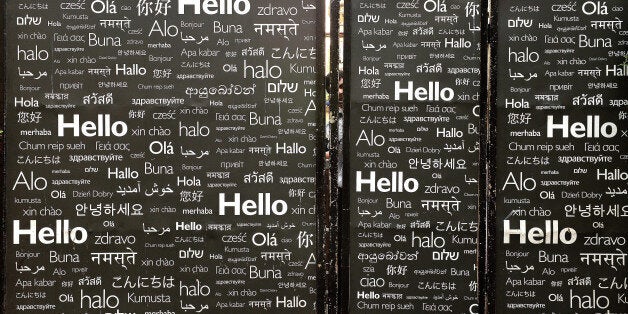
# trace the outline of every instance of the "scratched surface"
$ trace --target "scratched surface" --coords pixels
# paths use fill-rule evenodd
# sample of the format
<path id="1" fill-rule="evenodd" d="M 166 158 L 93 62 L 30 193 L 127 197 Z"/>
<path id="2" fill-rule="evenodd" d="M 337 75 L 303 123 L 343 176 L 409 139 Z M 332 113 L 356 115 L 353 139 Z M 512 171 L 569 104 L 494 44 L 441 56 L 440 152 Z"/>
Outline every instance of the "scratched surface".
<path id="1" fill-rule="evenodd" d="M 313 1 L 238 0 L 216 1 L 134 1 L 94 0 L 69 2 L 21 0 L 6 3 L 7 30 L 6 73 L 6 189 L 6 312 L 11 313 L 168 313 L 230 311 L 247 314 L 261 310 L 315 312 L 317 292 L 316 150 L 322 102 L 316 99 L 321 62 L 317 60 L 317 4 Z"/>
<path id="2" fill-rule="evenodd" d="M 349 230 L 350 238 L 348 263 L 351 270 L 349 281 L 349 312 L 356 313 L 412 312 L 467 313 L 477 308 L 477 261 L 479 146 L 480 21 L 479 1 L 352 1 L 349 20 L 351 33 L 350 69 L 350 102 L 349 135 L 346 144 L 350 160 L 348 192 L 350 217 Z"/>
<path id="3" fill-rule="evenodd" d="M 495 296 L 492 301 L 496 312 L 505 313 L 537 312 L 584 313 L 626 313 L 626 222 L 628 218 L 626 191 L 627 187 L 626 102 L 626 60 L 625 1 L 572 1 L 568 2 L 498 1 L 498 12 L 495 79 L 496 150 L 495 195 Z"/>

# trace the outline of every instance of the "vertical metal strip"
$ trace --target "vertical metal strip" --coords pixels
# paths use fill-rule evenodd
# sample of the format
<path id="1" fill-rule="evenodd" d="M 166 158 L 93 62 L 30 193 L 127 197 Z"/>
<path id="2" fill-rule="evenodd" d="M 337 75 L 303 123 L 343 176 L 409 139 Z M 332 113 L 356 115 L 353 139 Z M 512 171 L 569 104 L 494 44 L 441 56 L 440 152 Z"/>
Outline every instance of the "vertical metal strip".
<path id="1" fill-rule="evenodd" d="M 317 234 L 317 298 L 316 309 L 317 313 L 325 313 L 327 297 L 326 271 L 325 262 L 327 258 L 326 247 L 328 237 L 327 226 L 328 200 L 327 186 L 328 181 L 326 177 L 325 156 L 326 151 L 325 142 L 325 130 L 326 126 L 325 117 L 325 31 L 325 25 L 326 11 L 323 3 L 319 3 L 317 8 L 316 39 L 316 78 L 317 82 L 316 95 L 317 116 L 316 153 L 316 188 Z"/>
<path id="2" fill-rule="evenodd" d="M 350 227 L 349 194 L 348 190 L 350 174 L 350 146 L 347 140 L 349 138 L 350 122 L 350 112 L 349 107 L 350 101 L 351 79 L 351 66 L 351 38 L 352 26 L 350 17 L 352 10 L 352 0 L 344 0 L 344 24 L 343 75 L 346 79 L 343 83 L 343 133 L 342 160 L 342 165 L 343 185 L 340 189 L 339 198 L 340 209 L 339 214 L 339 224 L 338 228 L 340 237 L 339 242 L 339 265 L 338 269 L 339 287 L 339 313 L 348 313 L 349 309 L 349 291 L 350 286 L 349 281 L 350 267 L 349 259 Z"/>
<path id="3" fill-rule="evenodd" d="M 340 143 L 338 131 L 339 105 L 338 77 L 339 73 L 339 22 L 340 0 L 332 0 L 330 3 L 330 78 L 330 128 L 331 128 L 329 149 L 330 151 L 330 200 L 329 223 L 330 238 L 329 257 L 327 261 L 328 269 L 329 292 L 328 305 L 329 313 L 335 313 L 337 309 L 338 282 L 337 278 L 338 252 L 338 242 L 340 238 L 338 231 L 339 194 L 338 191 L 338 165 L 340 152 L 338 148 Z"/>
<path id="4" fill-rule="evenodd" d="M 486 157 L 486 203 L 485 232 L 486 236 L 485 255 L 485 268 L 484 285 L 483 289 L 485 306 L 483 313 L 496 313 L 495 304 L 495 271 L 496 267 L 495 263 L 496 227 L 496 188 L 495 184 L 496 156 L 496 142 L 497 134 L 496 125 L 497 125 L 495 92 L 498 86 L 496 78 L 497 52 L 498 47 L 497 38 L 497 23 L 498 1 L 489 1 L 485 9 L 490 11 L 488 18 L 482 21 L 489 24 L 485 26 L 486 40 L 482 43 L 488 48 L 487 65 L 487 103 L 486 114 L 487 142 L 485 155 Z"/>
<path id="5" fill-rule="evenodd" d="M 488 28 L 490 15 L 489 10 L 490 0 L 480 0 L 480 14 L 481 18 L 480 26 L 481 30 L 480 63 L 481 70 L 480 85 L 480 128 L 479 126 L 480 148 L 478 186 L 478 220 L 479 224 L 478 239 L 478 269 L 477 273 L 478 281 L 478 309 L 477 313 L 485 313 L 486 309 L 486 288 L 487 284 L 486 279 L 493 273 L 487 263 L 487 254 L 489 253 L 487 245 L 487 227 L 491 225 L 491 222 L 487 220 L 488 212 L 487 202 L 490 190 L 487 185 L 488 180 L 487 163 L 488 137 L 489 121 L 487 114 L 489 104 L 488 100 L 490 92 L 489 82 L 490 68 L 490 64 L 488 58 L 489 49 L 486 44 L 489 36 L 489 30 Z"/>
<path id="6" fill-rule="evenodd" d="M 5 81 L 7 76 L 5 68 L 6 60 L 6 15 L 8 14 L 6 8 L 6 1 L 2 1 L 0 4 L 0 25 L 2 36 L 0 40 L 0 45 L 2 48 L 0 52 L 0 57 L 2 61 L 0 64 L 0 73 L 2 73 L 2 78 L 0 81 L 0 89 L 2 92 L 2 103 L 0 107 L 0 115 L 2 119 L 0 121 L 0 157 L 2 161 L 2 170 L 1 174 L 2 182 L 2 190 L 0 193 L 0 197 L 2 201 L 2 214 L 0 220 L 0 224 L 2 227 L 2 255 L 6 257 L 6 244 L 7 238 L 6 229 L 6 207 L 5 192 L 6 184 L 5 167 L 6 163 L 5 152 L 4 129 L 6 119 L 4 110 L 5 106 L 8 102 L 5 89 L 6 85 Z M 3 296 L 2 311 L 5 312 L 6 301 L 5 286 L 5 261 L 4 258 L 0 266 L 0 280 L 2 284 L 0 287 L 0 292 Z"/>

